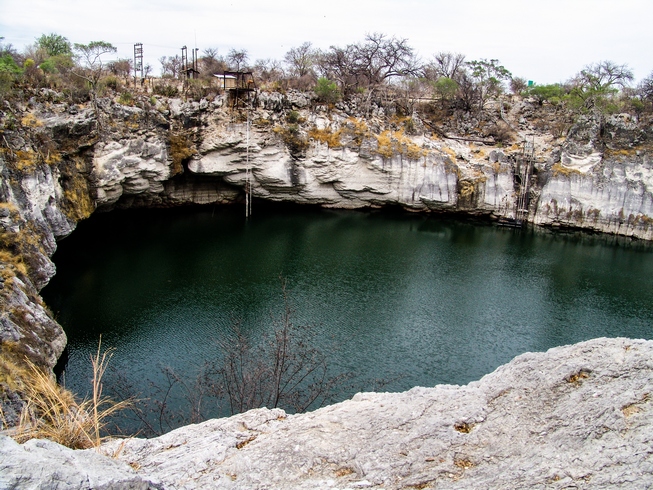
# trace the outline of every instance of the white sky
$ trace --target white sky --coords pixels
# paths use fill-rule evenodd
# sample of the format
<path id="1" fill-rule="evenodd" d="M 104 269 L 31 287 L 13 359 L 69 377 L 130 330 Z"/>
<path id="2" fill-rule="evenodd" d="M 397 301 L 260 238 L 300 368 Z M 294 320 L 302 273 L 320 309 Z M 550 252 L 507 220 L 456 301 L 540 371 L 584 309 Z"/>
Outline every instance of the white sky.
<path id="1" fill-rule="evenodd" d="M 440 51 L 464 53 L 468 59 L 496 59 L 514 74 L 541 84 L 565 81 L 590 63 L 606 60 L 629 65 L 638 81 L 653 72 L 653 1 L 649 0 L 291 0 L 83 0 L 0 0 L 0 36 L 20 51 L 43 33 L 59 33 L 75 44 L 101 40 L 114 44 L 118 49 L 117 57 L 133 58 L 133 43 L 143 42 L 145 62 L 151 64 L 156 74 L 160 69 L 159 57 L 179 55 L 181 46 L 203 49 L 215 47 L 220 55 L 226 55 L 231 48 L 248 50 L 250 63 L 261 58 L 282 59 L 287 50 L 309 40 L 315 47 L 326 49 L 331 45 L 341 46 L 364 40 L 366 33 L 379 32 L 407 39 L 423 60 Z"/>

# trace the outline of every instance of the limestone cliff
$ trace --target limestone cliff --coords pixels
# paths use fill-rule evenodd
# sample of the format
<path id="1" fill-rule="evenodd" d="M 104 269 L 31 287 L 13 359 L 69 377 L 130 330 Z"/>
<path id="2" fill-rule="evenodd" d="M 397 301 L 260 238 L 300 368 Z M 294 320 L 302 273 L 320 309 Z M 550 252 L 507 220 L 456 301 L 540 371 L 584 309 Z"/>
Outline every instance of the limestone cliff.
<path id="1" fill-rule="evenodd" d="M 98 100 L 98 112 L 86 106 L 69 103 L 63 95 L 43 88 L 19 101 L 6 101 L 1 113 L 0 170 L 0 337 L 3 353 L 27 354 L 40 365 L 52 367 L 65 345 L 65 336 L 37 294 L 55 272 L 50 259 L 58 239 L 72 232 L 77 222 L 95 211 L 121 207 L 243 202 L 245 189 L 255 198 L 346 208 L 397 206 L 416 212 L 452 212 L 511 219 L 521 213 L 527 221 L 540 225 L 569 226 L 653 240 L 652 212 L 651 125 L 627 115 L 613 116 L 606 120 L 580 119 L 561 128 L 555 110 L 518 97 L 498 101 L 482 118 L 465 121 L 469 134 L 452 135 L 440 129 L 416 104 L 406 116 L 390 101 L 349 100 L 330 108 L 316 103 L 309 93 L 260 93 L 248 108 L 234 108 L 226 94 L 194 101 L 138 96 L 136 105 L 122 105 L 110 97 Z M 505 130 L 501 141 L 484 136 L 482 126 L 490 123 Z"/>
<path id="2" fill-rule="evenodd" d="M 157 438 L 117 440 L 102 445 L 99 456 L 95 450 L 73 451 L 47 441 L 32 440 L 22 446 L 0 436 L 0 486 L 11 488 L 150 488 L 183 489 L 218 488 L 251 489 L 383 488 L 546 489 L 644 489 L 653 486 L 651 395 L 653 388 L 653 342 L 623 339 L 598 339 L 571 346 L 554 348 L 545 353 L 524 354 L 476 382 L 463 386 L 440 385 L 432 388 L 418 387 L 404 393 L 360 393 L 350 400 L 309 413 L 288 416 L 281 410 L 260 409 L 179 429 Z"/>

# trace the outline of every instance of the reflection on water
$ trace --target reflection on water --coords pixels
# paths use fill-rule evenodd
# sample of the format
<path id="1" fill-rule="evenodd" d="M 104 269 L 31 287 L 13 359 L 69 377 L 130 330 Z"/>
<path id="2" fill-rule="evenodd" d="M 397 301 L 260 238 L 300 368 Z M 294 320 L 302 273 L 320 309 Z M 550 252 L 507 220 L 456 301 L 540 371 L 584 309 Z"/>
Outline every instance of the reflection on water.
<path id="1" fill-rule="evenodd" d="M 343 399 L 359 389 L 371 389 L 366 380 L 381 378 L 393 380 L 385 389 L 403 390 L 416 385 L 461 384 L 481 377 L 518 354 L 603 336 L 653 337 L 653 255 L 648 245 L 607 238 L 513 230 L 409 214 L 390 214 L 277 208 L 267 211 L 259 205 L 258 214 L 246 222 L 241 211 L 228 208 L 119 212 L 94 216 L 60 244 L 55 260 L 59 273 L 42 293 L 69 335 L 69 356 L 63 377 L 68 388 L 85 393 L 90 372 L 88 358 L 102 333 L 103 345 L 117 348 L 112 363 L 145 397 L 150 395 L 150 381 L 161 375 L 158 367 L 168 365 L 191 374 L 205 360 L 216 356 L 215 342 L 236 319 L 253 335 L 270 326 L 271 316 L 281 313 L 282 297 L 278 276 L 285 276 L 298 322 L 314 324 L 322 336 L 339 345 L 331 355 L 332 367 L 357 372 L 359 383 L 341 394 Z"/>

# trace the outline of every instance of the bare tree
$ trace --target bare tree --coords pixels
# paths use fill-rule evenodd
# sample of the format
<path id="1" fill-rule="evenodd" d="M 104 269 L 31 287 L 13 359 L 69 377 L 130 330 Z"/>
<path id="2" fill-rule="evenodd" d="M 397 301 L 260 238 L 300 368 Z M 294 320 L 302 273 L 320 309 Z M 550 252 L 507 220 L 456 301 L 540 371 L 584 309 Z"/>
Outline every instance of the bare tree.
<path id="1" fill-rule="evenodd" d="M 111 62 L 107 65 L 109 72 L 116 76 L 124 78 L 126 83 L 131 75 L 133 68 L 133 63 L 131 59 L 119 59 Z"/>
<path id="2" fill-rule="evenodd" d="M 427 79 L 435 81 L 440 78 L 448 78 L 456 81 L 460 74 L 461 75 L 465 68 L 465 55 L 457 53 L 445 52 L 439 52 L 433 55 L 433 60 L 424 67 L 424 74 Z"/>
<path id="3" fill-rule="evenodd" d="M 408 39 L 400 39 L 393 37 L 389 38 L 384 34 L 375 33 L 367 35 L 364 43 L 357 45 L 354 51 L 354 61 L 356 72 L 362 77 L 366 78 L 369 84 L 377 85 L 392 77 L 416 75 L 418 66 L 413 50 L 408 44 Z"/>
<path id="4" fill-rule="evenodd" d="M 280 61 L 268 58 L 266 59 L 257 59 L 253 67 L 256 78 L 264 82 L 271 82 L 280 80 L 284 74 L 282 65 Z"/>
<path id="5" fill-rule="evenodd" d="M 237 324 L 229 336 L 220 340 L 218 344 L 223 355 L 221 360 L 211 365 L 205 372 L 206 384 L 214 396 L 227 398 L 231 413 L 239 413 L 253 408 L 266 407 L 271 408 L 282 407 L 301 412 L 312 406 L 321 404 L 332 397 L 334 389 L 345 379 L 346 375 L 332 375 L 329 370 L 326 356 L 317 346 L 315 329 L 306 325 L 296 325 L 293 321 L 294 311 L 290 304 L 286 290 L 285 281 L 282 280 L 284 307 L 281 317 L 274 321 L 274 330 L 259 343 L 253 345 Z"/>
<path id="6" fill-rule="evenodd" d="M 104 74 L 106 69 L 102 57 L 107 54 L 116 52 L 117 48 L 105 41 L 93 41 L 86 45 L 75 43 L 74 48 L 79 66 L 73 70 L 73 74 L 89 83 L 90 88 L 91 100 L 96 114 L 98 127 L 101 127 L 100 113 L 97 103 L 97 85 L 99 81 Z"/>
<path id="7" fill-rule="evenodd" d="M 298 77 L 303 77 L 312 73 L 313 73 L 313 68 L 316 62 L 317 52 L 312 46 L 311 42 L 305 42 L 298 47 L 292 48 L 284 55 L 284 60 L 289 67 L 291 75 Z"/>
<path id="8" fill-rule="evenodd" d="M 318 65 L 321 75 L 332 80 L 337 80 L 345 93 L 361 87 L 373 90 L 391 78 L 417 75 L 419 67 L 417 59 L 407 40 L 393 37 L 388 37 L 384 34 L 375 33 L 366 35 L 365 42 L 349 45 L 344 48 L 333 46 L 327 52 L 320 55 Z"/>
<path id="9" fill-rule="evenodd" d="M 162 78 L 178 78 L 181 73 L 182 68 L 182 64 L 181 59 L 178 54 L 174 56 L 168 57 L 164 56 L 159 59 L 162 67 Z"/>
<path id="10" fill-rule="evenodd" d="M 634 78 L 632 70 L 626 65 L 618 65 L 611 61 L 603 61 L 586 66 L 573 80 L 579 87 L 599 92 L 604 92 L 613 88 L 616 86 L 622 88 L 628 85 Z"/>
<path id="11" fill-rule="evenodd" d="M 249 57 L 247 50 L 237 50 L 233 48 L 229 51 L 227 57 L 227 61 L 232 69 L 236 71 L 240 71 L 245 68 Z"/>
<path id="12" fill-rule="evenodd" d="M 638 86 L 637 91 L 641 98 L 653 101 L 653 72 L 650 75 L 642 80 Z"/>
<path id="13" fill-rule="evenodd" d="M 218 48 L 208 48 L 203 51 L 203 55 L 200 60 L 201 66 L 201 75 L 205 77 L 212 77 L 216 73 L 222 72 L 226 69 L 226 64 L 223 58 L 218 55 Z"/>
<path id="14" fill-rule="evenodd" d="M 570 106 L 582 111 L 604 112 L 605 103 L 610 100 L 615 93 L 624 88 L 634 79 L 633 73 L 627 65 L 618 65 L 611 61 L 603 61 L 587 66 L 569 81 L 570 88 Z"/>

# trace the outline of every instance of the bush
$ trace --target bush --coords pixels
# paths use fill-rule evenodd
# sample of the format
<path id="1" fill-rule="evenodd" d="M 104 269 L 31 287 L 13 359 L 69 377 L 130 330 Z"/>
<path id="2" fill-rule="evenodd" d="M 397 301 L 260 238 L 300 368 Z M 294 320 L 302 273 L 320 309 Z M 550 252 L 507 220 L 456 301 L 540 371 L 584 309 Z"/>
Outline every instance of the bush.
<path id="1" fill-rule="evenodd" d="M 292 124 L 296 124 L 300 122 L 300 116 L 298 112 L 294 110 L 291 110 L 288 114 L 286 118 L 288 122 Z"/>
<path id="2" fill-rule="evenodd" d="M 118 102 L 123 105 L 133 106 L 134 102 L 134 98 L 132 93 L 127 91 L 121 93 L 118 99 Z"/>
<path id="3" fill-rule="evenodd" d="M 543 102 L 547 101 L 552 102 L 558 102 L 565 96 L 565 91 L 563 87 L 559 84 L 551 84 L 547 85 L 541 85 L 543 86 L 536 85 L 527 90 L 527 95 L 535 97 L 539 105 L 543 105 Z"/>
<path id="4" fill-rule="evenodd" d="M 179 91 L 177 87 L 173 85 L 162 84 L 155 85 L 153 90 L 154 94 L 159 95 L 164 97 L 173 98 L 179 96 Z"/>
<path id="5" fill-rule="evenodd" d="M 120 83 L 117 77 L 112 75 L 111 76 L 107 76 L 103 81 L 102 85 L 107 88 L 109 88 L 115 91 L 119 90 Z"/>
<path id="6" fill-rule="evenodd" d="M 340 100 L 341 95 L 336 83 L 322 76 L 318 81 L 316 86 L 315 86 L 314 90 L 320 101 L 329 104 L 333 104 Z"/>

